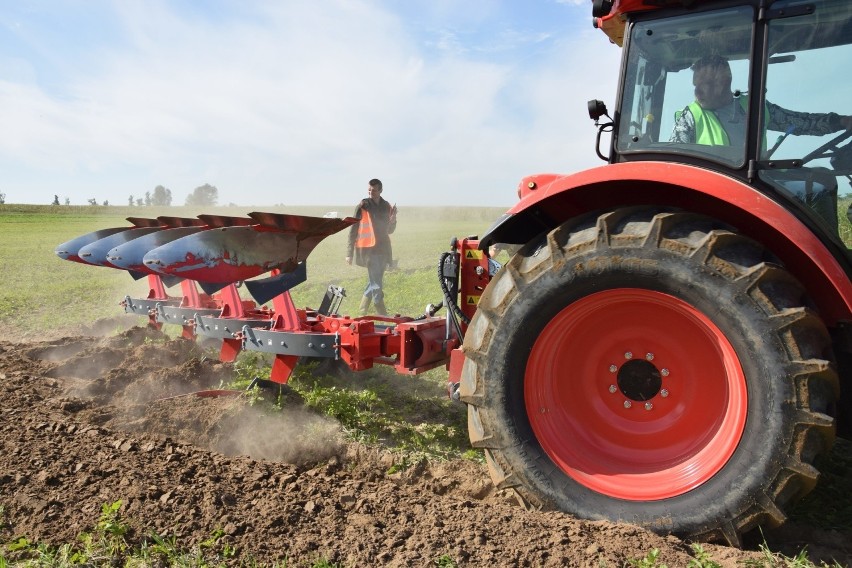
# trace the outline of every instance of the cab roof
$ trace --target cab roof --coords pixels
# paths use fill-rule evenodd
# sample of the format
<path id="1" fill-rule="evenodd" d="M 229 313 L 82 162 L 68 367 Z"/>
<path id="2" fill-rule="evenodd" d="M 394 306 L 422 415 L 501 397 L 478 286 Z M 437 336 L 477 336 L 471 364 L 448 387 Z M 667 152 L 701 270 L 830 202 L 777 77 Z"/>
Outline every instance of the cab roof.
<path id="1" fill-rule="evenodd" d="M 594 5 L 593 13 L 597 13 L 601 6 L 612 6 L 608 14 L 594 17 L 594 26 L 602 30 L 610 39 L 615 44 L 622 47 L 626 23 L 626 14 L 675 7 L 690 7 L 713 4 L 720 0 L 592 0 Z"/>

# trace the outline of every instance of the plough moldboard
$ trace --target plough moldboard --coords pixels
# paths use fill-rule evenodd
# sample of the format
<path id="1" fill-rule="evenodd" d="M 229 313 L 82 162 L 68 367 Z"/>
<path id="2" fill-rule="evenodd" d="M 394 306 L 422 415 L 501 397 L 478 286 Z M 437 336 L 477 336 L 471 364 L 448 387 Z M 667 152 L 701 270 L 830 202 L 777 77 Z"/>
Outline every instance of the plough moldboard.
<path id="1" fill-rule="evenodd" d="M 200 215 L 196 218 L 168 217 L 147 218 L 129 217 L 130 226 L 104 229 L 80 236 L 57 247 L 56 254 L 66 260 L 127 271 L 135 279 L 147 278 L 149 291 L 145 299 L 126 296 L 121 303 L 126 313 L 145 316 L 150 326 L 160 329 L 165 324 L 181 325 L 183 337 L 192 339 L 201 336 L 221 340 L 220 360 L 232 363 L 242 349 L 274 354 L 270 381 L 286 384 L 301 357 L 341 359 L 351 370 L 365 370 L 376 364 L 392 365 L 400 374 L 417 374 L 445 364 L 450 369 L 451 383 L 457 384 L 463 359 L 459 348 L 464 330 L 489 277 L 487 257 L 477 250 L 476 238 L 453 240 L 453 251 L 442 256 L 440 272 L 444 302 L 448 306 L 447 317 L 435 317 L 436 308 L 429 306 L 424 316 L 349 316 L 338 313 L 346 291 L 330 285 L 318 308 L 296 308 L 289 291 L 306 279 L 306 259 L 321 240 L 358 222 L 353 218 L 324 218 L 253 211 L 246 217 Z M 244 300 L 237 288 L 243 283 L 252 300 Z M 166 289 L 179 286 L 180 295 L 169 295 Z M 459 292 L 466 301 L 457 302 Z"/>

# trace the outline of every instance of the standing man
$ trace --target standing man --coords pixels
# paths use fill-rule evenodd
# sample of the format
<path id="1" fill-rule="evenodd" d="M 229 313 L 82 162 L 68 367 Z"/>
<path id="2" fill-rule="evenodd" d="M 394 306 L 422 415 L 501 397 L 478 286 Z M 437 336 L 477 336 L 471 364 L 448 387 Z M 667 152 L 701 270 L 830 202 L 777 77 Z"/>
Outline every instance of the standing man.
<path id="1" fill-rule="evenodd" d="M 359 219 L 359 223 L 351 226 L 349 235 L 346 261 L 350 266 L 354 257 L 356 265 L 367 267 L 368 281 L 359 308 L 362 315 L 366 314 L 372 301 L 378 315 L 386 315 L 387 311 L 384 303 L 383 280 L 384 273 L 392 258 L 390 235 L 396 229 L 396 206 L 381 198 L 382 182 L 377 179 L 371 179 L 368 185 L 368 198 L 363 199 L 356 208 L 354 217 Z"/>

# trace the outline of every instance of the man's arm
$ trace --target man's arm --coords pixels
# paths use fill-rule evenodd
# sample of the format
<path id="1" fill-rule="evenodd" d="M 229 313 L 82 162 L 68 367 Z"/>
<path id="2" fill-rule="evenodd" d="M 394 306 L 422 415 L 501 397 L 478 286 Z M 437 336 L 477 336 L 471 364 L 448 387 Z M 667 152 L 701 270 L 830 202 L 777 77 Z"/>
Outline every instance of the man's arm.
<path id="1" fill-rule="evenodd" d="M 389 208 L 389 212 L 387 233 L 390 234 L 394 233 L 396 227 L 397 219 L 396 214 L 397 216 L 397 209 L 395 203 L 392 207 L 388 204 Z"/>
<path id="2" fill-rule="evenodd" d="M 784 132 L 793 127 L 792 133 L 796 135 L 826 135 L 846 129 L 852 128 L 852 117 L 839 115 L 835 113 L 813 113 L 794 111 L 789 110 L 767 101 L 766 105 L 769 115 L 769 121 L 767 128 L 775 131 Z"/>

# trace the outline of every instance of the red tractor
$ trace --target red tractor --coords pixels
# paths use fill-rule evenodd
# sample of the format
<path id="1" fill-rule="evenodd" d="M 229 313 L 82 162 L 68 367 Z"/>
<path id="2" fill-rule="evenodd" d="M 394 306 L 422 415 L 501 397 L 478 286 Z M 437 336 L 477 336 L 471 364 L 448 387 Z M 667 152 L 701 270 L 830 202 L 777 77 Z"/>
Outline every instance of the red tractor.
<path id="1" fill-rule="evenodd" d="M 270 383 L 285 383 L 302 358 L 333 360 L 359 371 L 382 363 L 408 375 L 447 365 L 451 396 L 467 404 L 471 443 L 484 451 L 493 481 L 531 507 L 557 509 L 585 518 L 624 521 L 665 533 L 738 545 L 746 532 L 785 521 L 785 509 L 815 487 L 819 474 L 813 462 L 831 448 L 836 432 L 849 436 L 852 350 L 852 287 L 851 226 L 838 222 L 838 192 L 852 181 L 852 111 L 848 73 L 852 66 L 852 4 L 846 0 L 594 0 L 594 23 L 624 50 L 620 84 L 612 119 L 601 101 L 590 101 L 589 111 L 598 126 L 597 153 L 608 165 L 570 175 L 546 174 L 524 178 L 518 189 L 520 201 L 481 238 L 457 239 L 440 260 L 439 278 L 447 315 L 439 318 L 432 304 L 421 317 L 340 315 L 341 290 L 330 287 L 318 310 L 295 308 L 288 291 L 306 278 L 305 258 L 323 238 L 358 223 L 357 219 L 328 219 L 259 212 L 244 217 L 130 218 L 131 226 L 100 230 L 62 244 L 55 251 L 62 259 L 125 270 L 150 282 L 146 299 L 124 298 L 124 311 L 149 318 L 150 325 L 180 324 L 183 336 L 221 339 L 220 359 L 232 362 L 241 349 L 274 354 Z M 488 258 L 492 245 L 514 245 L 518 250 L 503 268 Z M 243 281 L 255 301 L 244 300 L 236 287 Z M 169 296 L 165 288 L 179 283 L 181 296 Z M 601 134 L 612 133 L 608 149 L 601 150 Z"/>
<path id="2" fill-rule="evenodd" d="M 569 175 L 542 175 L 525 178 L 517 189 L 521 200 L 482 237 L 480 248 L 507 242 L 523 247 L 490 281 L 466 332 L 459 393 L 467 408 L 472 445 L 484 449 L 493 481 L 532 507 L 553 508 L 585 518 L 624 521 L 684 536 L 741 544 L 742 535 L 759 526 L 775 526 L 785 521 L 785 509 L 812 489 L 819 475 L 813 461 L 831 448 L 837 430 L 849 433 L 852 301 L 850 228 L 838 223 L 838 187 L 852 180 L 852 131 L 849 71 L 852 67 L 852 4 L 846 0 L 593 0 L 594 24 L 623 49 L 620 85 L 611 119 L 602 101 L 590 101 L 589 113 L 599 127 L 598 154 L 608 165 Z M 610 132 L 611 144 L 601 151 L 601 134 Z"/>

